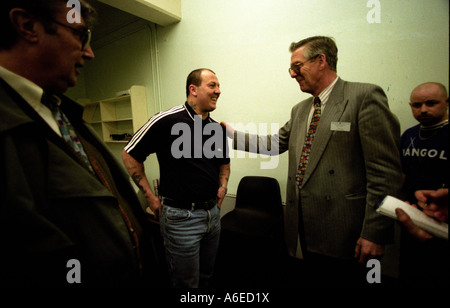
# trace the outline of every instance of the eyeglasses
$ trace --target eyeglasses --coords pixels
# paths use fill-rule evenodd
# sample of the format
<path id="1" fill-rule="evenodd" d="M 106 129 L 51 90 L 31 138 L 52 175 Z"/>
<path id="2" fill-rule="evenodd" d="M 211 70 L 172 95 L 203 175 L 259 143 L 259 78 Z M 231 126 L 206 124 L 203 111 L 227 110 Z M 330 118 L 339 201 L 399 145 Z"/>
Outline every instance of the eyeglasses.
<path id="1" fill-rule="evenodd" d="M 320 54 L 319 54 L 310 58 L 304 62 L 300 62 L 292 64 L 290 68 L 288 70 L 289 74 L 293 74 L 291 73 L 294 72 L 297 74 L 300 74 L 300 69 L 308 62 L 315 60 Z"/>
<path id="2" fill-rule="evenodd" d="M 89 45 L 90 45 L 91 37 L 92 34 L 90 29 L 86 28 L 82 30 L 71 27 L 65 24 L 55 20 L 51 20 L 55 23 L 59 25 L 67 28 L 72 30 L 73 31 L 78 34 L 79 37 L 82 44 L 81 50 L 83 51 L 86 50 Z"/>

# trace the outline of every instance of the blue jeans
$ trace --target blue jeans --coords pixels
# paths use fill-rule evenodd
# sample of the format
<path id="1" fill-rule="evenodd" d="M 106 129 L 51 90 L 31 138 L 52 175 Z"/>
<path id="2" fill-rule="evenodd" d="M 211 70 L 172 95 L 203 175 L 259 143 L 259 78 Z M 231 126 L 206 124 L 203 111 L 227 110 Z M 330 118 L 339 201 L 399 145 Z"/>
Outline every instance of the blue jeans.
<path id="1" fill-rule="evenodd" d="M 220 236 L 220 210 L 217 204 L 211 209 L 207 210 L 200 209 L 192 211 L 168 206 L 163 204 L 160 220 L 160 228 L 164 243 L 170 278 L 172 287 L 181 288 L 189 288 L 208 287 L 208 284 L 213 274 Z"/>

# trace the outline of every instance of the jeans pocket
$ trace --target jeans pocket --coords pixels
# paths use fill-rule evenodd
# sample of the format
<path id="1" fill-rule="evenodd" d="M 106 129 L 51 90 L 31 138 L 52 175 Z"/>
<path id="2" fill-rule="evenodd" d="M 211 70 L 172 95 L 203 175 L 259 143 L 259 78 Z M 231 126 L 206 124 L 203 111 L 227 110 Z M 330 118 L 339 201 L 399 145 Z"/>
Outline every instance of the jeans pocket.
<path id="1" fill-rule="evenodd" d="M 165 215 L 166 220 L 169 222 L 181 222 L 185 221 L 189 219 L 191 215 L 191 213 L 189 210 L 176 208 L 166 206 Z"/>

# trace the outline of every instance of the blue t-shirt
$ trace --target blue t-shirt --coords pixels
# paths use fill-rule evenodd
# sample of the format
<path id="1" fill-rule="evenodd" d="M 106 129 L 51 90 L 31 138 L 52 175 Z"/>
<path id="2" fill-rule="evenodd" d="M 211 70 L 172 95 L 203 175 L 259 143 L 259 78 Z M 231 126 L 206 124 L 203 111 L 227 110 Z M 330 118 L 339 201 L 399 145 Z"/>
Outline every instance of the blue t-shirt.
<path id="1" fill-rule="evenodd" d="M 442 126 L 438 126 L 434 128 L 421 128 L 420 124 L 406 130 L 401 137 L 402 163 L 403 172 L 406 176 L 404 187 L 408 201 L 415 203 L 414 191 L 422 189 L 437 189 L 443 187 L 448 187 L 449 181 L 448 158 L 448 141 L 449 136 L 448 121 Z"/>

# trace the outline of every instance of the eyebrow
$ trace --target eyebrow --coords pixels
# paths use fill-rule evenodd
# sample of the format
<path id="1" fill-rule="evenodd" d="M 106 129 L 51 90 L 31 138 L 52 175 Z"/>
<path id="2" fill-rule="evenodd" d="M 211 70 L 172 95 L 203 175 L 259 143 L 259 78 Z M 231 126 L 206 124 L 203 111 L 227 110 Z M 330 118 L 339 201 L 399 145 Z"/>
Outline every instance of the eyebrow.
<path id="1" fill-rule="evenodd" d="M 417 104 L 428 103 L 437 103 L 441 102 L 439 100 L 431 99 L 432 100 L 427 100 L 423 102 L 421 101 L 414 101 L 410 103 L 413 103 Z"/>
<path id="2" fill-rule="evenodd" d="M 438 100 L 426 100 L 428 101 L 420 102 L 410 102 L 411 105 L 417 105 L 415 106 L 426 104 L 426 105 L 429 104 L 438 104 L 441 102 Z"/>

